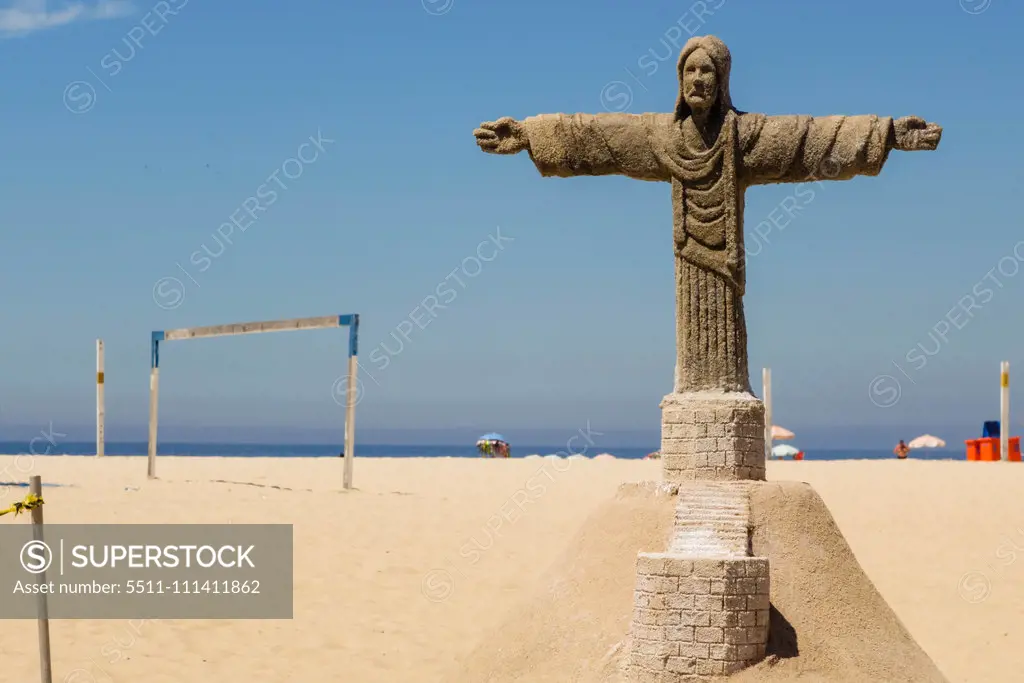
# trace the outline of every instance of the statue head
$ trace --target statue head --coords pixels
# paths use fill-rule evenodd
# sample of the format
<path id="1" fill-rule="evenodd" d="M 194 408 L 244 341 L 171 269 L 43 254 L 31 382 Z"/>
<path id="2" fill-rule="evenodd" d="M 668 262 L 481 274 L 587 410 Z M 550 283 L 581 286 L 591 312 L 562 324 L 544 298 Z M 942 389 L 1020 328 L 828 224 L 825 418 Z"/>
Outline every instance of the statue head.
<path id="1" fill-rule="evenodd" d="M 717 117 L 724 117 L 725 113 L 733 108 L 729 88 L 729 78 L 731 67 L 731 56 L 727 47 L 719 38 L 710 35 L 691 38 L 682 49 L 678 63 L 678 72 L 680 87 L 676 108 L 676 120 L 682 120 L 690 116 L 694 111 L 701 113 L 710 112 Z"/>

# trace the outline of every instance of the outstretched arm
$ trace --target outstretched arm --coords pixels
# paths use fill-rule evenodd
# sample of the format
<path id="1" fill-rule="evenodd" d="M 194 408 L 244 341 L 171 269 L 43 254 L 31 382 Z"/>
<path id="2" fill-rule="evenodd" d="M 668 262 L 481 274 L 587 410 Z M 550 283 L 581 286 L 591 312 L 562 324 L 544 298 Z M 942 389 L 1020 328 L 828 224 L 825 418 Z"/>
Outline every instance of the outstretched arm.
<path id="1" fill-rule="evenodd" d="M 597 115 L 579 114 L 572 115 L 558 114 L 540 115 L 517 121 L 508 117 L 484 124 L 474 132 L 479 146 L 486 152 L 508 154 L 526 150 L 542 175 L 562 177 L 618 174 L 641 180 L 668 181 L 671 177 L 658 161 L 653 149 L 651 140 L 657 128 L 664 124 L 663 117 L 672 115 L 654 114 L 638 115 L 610 113 Z"/>
<path id="2" fill-rule="evenodd" d="M 942 128 L 917 117 L 897 119 L 869 115 L 817 117 L 803 116 L 767 116 L 759 114 L 745 114 L 740 117 L 741 175 L 747 185 L 830 179 L 845 180 L 860 175 L 878 175 L 892 149 L 910 151 L 935 149 L 941 138 Z"/>

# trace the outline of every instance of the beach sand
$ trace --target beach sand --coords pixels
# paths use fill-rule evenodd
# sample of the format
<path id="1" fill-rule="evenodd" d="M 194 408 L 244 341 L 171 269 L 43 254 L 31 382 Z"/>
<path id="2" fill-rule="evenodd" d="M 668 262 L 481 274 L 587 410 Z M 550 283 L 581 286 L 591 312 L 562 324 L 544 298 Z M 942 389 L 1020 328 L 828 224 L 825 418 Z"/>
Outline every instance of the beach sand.
<path id="1" fill-rule="evenodd" d="M 50 622 L 54 680 L 69 683 L 124 681 L 155 683 L 209 680 L 221 683 L 308 681 L 463 683 L 463 670 L 503 623 L 519 611 L 570 546 L 598 548 L 602 537 L 578 532 L 623 518 L 652 540 L 662 534 L 662 522 L 626 506 L 621 518 L 604 518 L 622 483 L 660 479 L 658 461 L 407 459 L 356 459 L 354 492 L 341 491 L 341 459 L 159 458 L 157 481 L 146 480 L 144 458 L 0 457 L 0 480 L 24 480 L 32 473 L 66 487 L 45 489 L 47 523 L 292 523 L 295 536 L 294 620 L 275 621 L 165 621 L 87 620 Z M 1024 523 L 1018 514 L 1024 494 L 1024 467 L 1016 463 L 910 462 L 769 462 L 768 480 L 808 481 L 821 496 L 865 572 L 916 641 L 951 682 L 1000 683 L 1019 679 L 1024 663 L 1024 551 Z M 35 622 L 8 622 L 0 647 L 3 680 L 37 680 L 39 663 Z M 24 488 L 2 491 L 5 505 L 24 496 Z M 0 524 L 25 524 L 28 518 L 6 516 Z M 623 538 L 619 527 L 608 538 Z M 611 546 L 608 559 L 621 554 Z"/>

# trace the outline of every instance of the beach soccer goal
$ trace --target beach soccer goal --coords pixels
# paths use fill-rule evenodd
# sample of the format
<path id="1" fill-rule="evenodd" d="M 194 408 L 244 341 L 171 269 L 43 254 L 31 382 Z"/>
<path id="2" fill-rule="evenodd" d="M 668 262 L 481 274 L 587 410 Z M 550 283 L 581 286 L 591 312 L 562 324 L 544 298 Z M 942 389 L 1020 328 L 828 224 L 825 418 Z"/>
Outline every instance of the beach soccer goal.
<path id="1" fill-rule="evenodd" d="M 260 322 L 255 322 L 159 331 L 152 331 L 151 348 L 150 402 L 148 447 L 148 478 L 156 478 L 159 371 L 160 342 L 246 334 L 347 327 L 349 331 L 347 388 L 345 406 L 343 489 L 351 489 L 354 456 L 355 410 L 357 399 L 357 362 L 359 314 L 347 314 L 330 316 Z"/>

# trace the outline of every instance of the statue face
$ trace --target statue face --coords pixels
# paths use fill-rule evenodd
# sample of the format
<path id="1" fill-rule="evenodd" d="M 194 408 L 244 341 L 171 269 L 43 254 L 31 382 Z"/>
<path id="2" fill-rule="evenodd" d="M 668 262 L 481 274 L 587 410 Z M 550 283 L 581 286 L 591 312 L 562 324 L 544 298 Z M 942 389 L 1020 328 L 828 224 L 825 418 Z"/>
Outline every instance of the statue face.
<path id="1" fill-rule="evenodd" d="M 705 50 L 699 48 L 688 57 L 684 65 L 683 74 L 683 93 L 686 104 L 695 112 L 706 112 L 714 105 L 717 94 L 717 76 L 714 64 Z"/>

